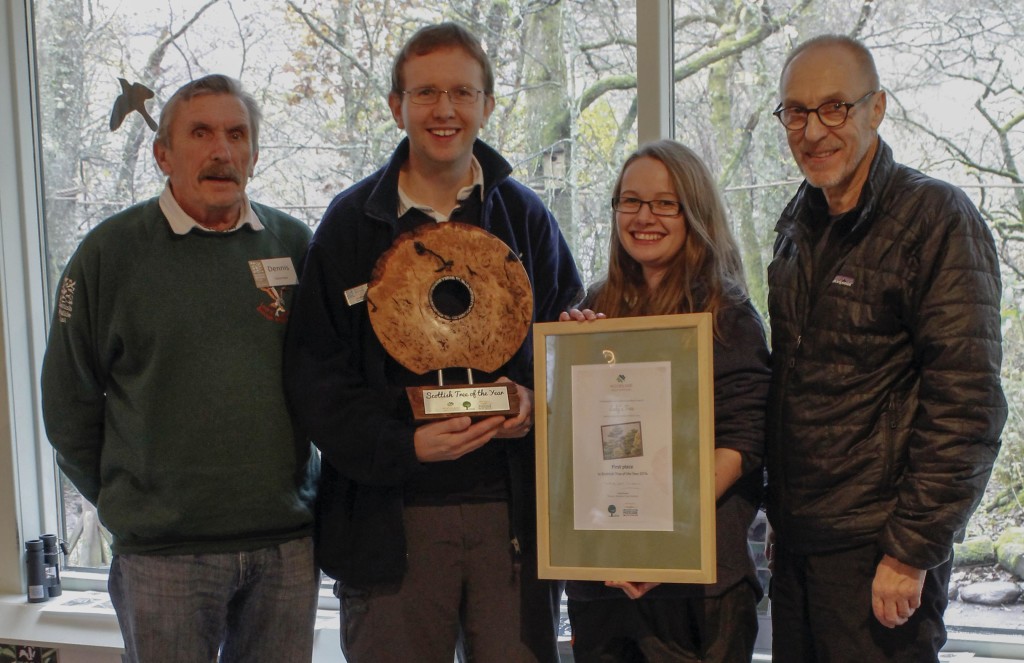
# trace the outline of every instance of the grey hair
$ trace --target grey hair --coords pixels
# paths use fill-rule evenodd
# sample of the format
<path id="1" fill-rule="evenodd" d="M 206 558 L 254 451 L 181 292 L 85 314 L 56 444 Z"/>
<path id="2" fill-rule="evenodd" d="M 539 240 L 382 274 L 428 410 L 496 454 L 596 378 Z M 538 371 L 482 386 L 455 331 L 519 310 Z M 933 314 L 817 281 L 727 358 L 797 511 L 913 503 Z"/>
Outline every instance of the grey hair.
<path id="1" fill-rule="evenodd" d="M 263 116 L 254 97 L 243 89 L 239 80 L 220 74 L 211 74 L 189 82 L 177 90 L 164 105 L 160 115 L 159 124 L 154 142 L 169 148 L 169 131 L 178 108 L 181 104 L 199 96 L 210 94 L 229 94 L 239 99 L 247 109 L 250 127 L 251 146 L 254 153 L 258 152 L 259 125 Z"/>

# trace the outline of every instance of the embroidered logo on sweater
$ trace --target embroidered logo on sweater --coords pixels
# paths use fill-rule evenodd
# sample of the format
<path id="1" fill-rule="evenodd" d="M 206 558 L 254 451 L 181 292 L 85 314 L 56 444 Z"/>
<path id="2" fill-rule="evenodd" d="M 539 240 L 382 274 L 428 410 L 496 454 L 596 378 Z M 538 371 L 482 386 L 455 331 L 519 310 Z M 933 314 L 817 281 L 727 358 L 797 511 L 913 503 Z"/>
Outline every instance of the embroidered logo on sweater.
<path id="1" fill-rule="evenodd" d="M 65 323 L 71 318 L 73 309 L 73 304 L 76 282 L 65 276 L 62 282 L 58 298 L 57 309 L 58 316 L 60 323 Z"/>
<path id="2" fill-rule="evenodd" d="M 261 303 L 257 306 L 257 310 L 265 319 L 275 322 L 283 323 L 287 321 L 289 312 L 285 309 L 284 296 L 287 287 L 269 287 L 260 289 L 269 296 L 271 301 Z"/>
<path id="3" fill-rule="evenodd" d="M 833 284 L 845 287 L 852 287 L 854 284 L 854 278 L 852 277 L 841 275 L 837 275 L 832 282 Z"/>

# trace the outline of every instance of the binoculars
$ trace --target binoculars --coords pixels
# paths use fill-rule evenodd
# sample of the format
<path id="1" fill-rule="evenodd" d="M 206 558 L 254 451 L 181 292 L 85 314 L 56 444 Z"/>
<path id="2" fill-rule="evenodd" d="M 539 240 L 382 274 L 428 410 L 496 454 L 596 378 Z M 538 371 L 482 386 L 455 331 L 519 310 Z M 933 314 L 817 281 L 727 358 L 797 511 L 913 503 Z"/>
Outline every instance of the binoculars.
<path id="1" fill-rule="evenodd" d="M 42 602 L 62 594 L 60 575 L 60 553 L 67 555 L 67 548 L 64 542 L 59 540 L 55 534 L 42 534 L 40 538 L 26 541 L 26 567 L 28 579 L 27 596 L 30 603 Z"/>

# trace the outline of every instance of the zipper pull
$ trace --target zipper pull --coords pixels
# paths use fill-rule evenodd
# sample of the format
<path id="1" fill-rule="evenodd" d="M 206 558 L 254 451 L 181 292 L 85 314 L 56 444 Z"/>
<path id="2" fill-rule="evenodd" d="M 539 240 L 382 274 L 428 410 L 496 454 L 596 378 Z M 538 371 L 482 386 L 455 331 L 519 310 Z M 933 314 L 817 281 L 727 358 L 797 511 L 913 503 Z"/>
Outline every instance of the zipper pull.
<path id="1" fill-rule="evenodd" d="M 520 542 L 516 536 L 512 536 L 511 543 L 513 550 L 513 559 L 512 572 L 510 582 L 513 584 L 517 583 L 521 571 L 522 563 L 522 554 Z"/>

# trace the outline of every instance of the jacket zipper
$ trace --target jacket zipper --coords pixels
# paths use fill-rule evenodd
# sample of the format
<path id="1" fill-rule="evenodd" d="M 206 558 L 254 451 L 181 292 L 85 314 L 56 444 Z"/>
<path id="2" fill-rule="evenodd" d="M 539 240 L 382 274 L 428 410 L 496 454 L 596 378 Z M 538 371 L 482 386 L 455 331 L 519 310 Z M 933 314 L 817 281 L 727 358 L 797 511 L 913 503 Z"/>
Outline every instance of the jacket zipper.
<path id="1" fill-rule="evenodd" d="M 803 302 L 802 313 L 799 317 L 799 325 L 794 345 L 788 355 L 785 371 L 779 382 L 781 389 L 779 400 L 780 410 L 777 414 L 775 426 L 776 430 L 775 435 L 776 443 L 783 438 L 783 427 L 781 406 L 784 401 L 790 378 L 790 371 L 795 367 L 796 357 L 802 345 L 802 330 L 805 326 L 810 314 L 811 300 L 810 285 L 812 276 L 807 273 L 805 265 L 800 263 L 807 260 L 807 243 L 802 233 L 797 232 L 788 235 L 797 250 L 797 260 L 796 271 L 801 287 L 797 295 Z M 775 517 L 780 530 L 786 530 L 785 518 L 787 497 L 786 485 L 787 475 L 785 464 L 780 460 L 777 466 L 778 479 L 781 483 L 779 512 Z"/>

